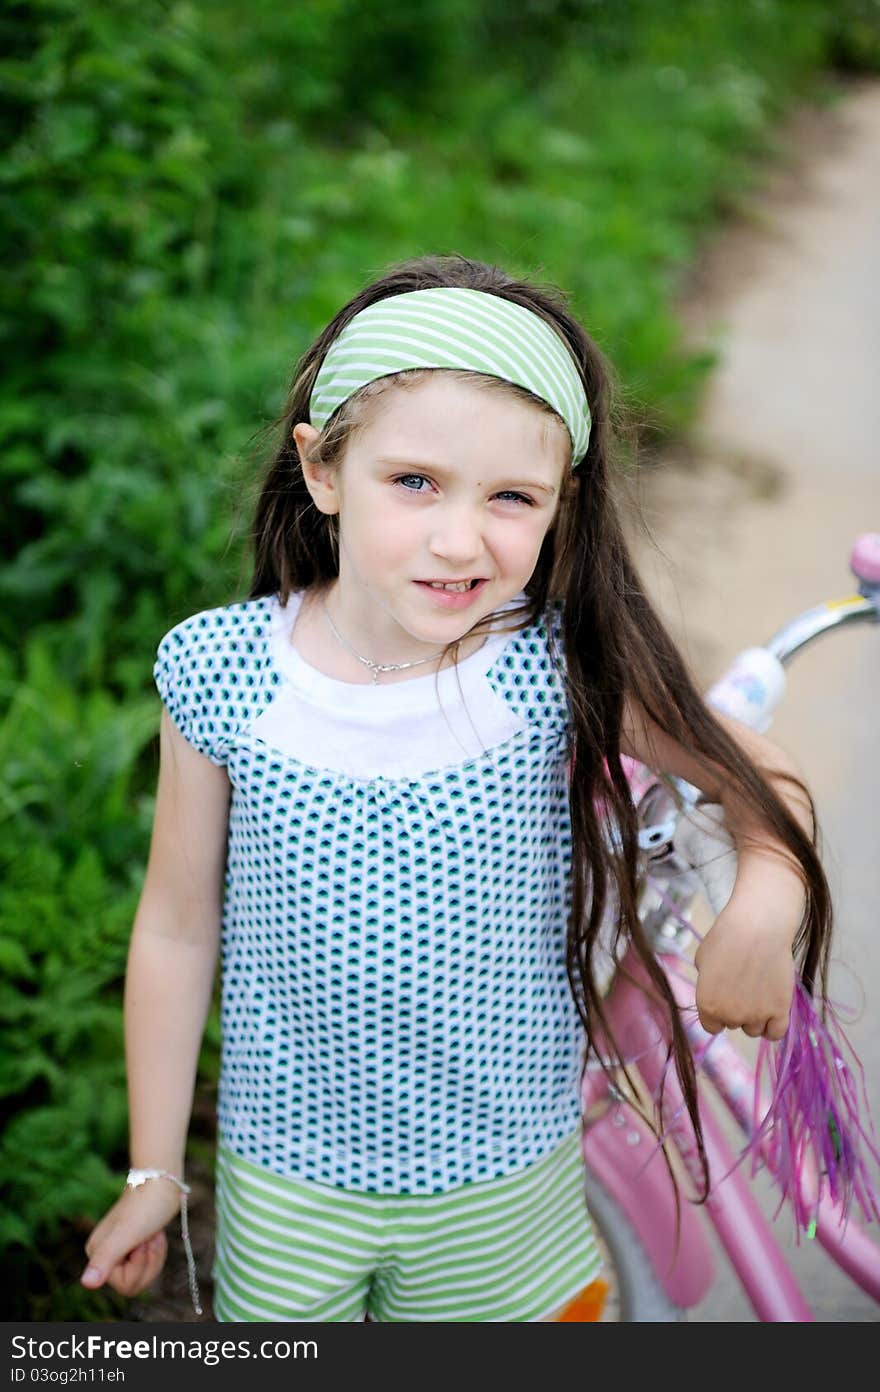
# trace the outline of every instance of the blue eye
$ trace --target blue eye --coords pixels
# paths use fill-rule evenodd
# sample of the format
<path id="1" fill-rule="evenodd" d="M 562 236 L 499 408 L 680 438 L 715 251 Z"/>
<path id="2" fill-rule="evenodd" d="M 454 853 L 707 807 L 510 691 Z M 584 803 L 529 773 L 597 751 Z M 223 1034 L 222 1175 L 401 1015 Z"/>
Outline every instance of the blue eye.
<path id="1" fill-rule="evenodd" d="M 413 480 L 423 483 L 429 482 L 424 476 L 417 474 L 409 474 L 397 478 L 392 481 L 394 485 L 400 485 L 407 491 L 418 493 L 426 491 L 420 488 L 409 488 L 409 482 Z M 494 496 L 502 498 L 512 498 L 518 503 L 528 506 L 534 506 L 533 500 L 525 495 L 512 490 L 503 490 Z"/>

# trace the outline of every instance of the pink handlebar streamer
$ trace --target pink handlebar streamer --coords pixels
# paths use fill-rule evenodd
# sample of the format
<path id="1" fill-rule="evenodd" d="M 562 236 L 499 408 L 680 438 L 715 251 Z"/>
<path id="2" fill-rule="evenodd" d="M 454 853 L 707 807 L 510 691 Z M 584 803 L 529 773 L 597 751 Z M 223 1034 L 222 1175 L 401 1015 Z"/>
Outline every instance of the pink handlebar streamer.
<path id="1" fill-rule="evenodd" d="M 823 1197 L 828 1195 L 845 1221 L 855 1204 L 866 1221 L 880 1220 L 880 1198 L 870 1171 L 880 1165 L 880 1156 L 869 1112 L 862 1066 L 831 1003 L 825 999 L 821 1016 L 802 982 L 796 979 L 787 1032 L 780 1041 L 760 1040 L 755 1075 L 750 1134 L 736 1164 L 750 1159 L 753 1173 L 765 1163 L 781 1190 L 780 1209 L 787 1200 L 793 1208 L 797 1232 L 814 1236 Z M 660 885 L 650 881 L 672 916 L 699 939 L 696 929 L 678 910 Z M 695 1065 L 699 1068 L 704 1054 L 694 1050 Z M 692 967 L 690 960 L 682 955 L 682 964 Z"/>
<path id="2" fill-rule="evenodd" d="M 868 1111 L 862 1066 L 830 1004 L 825 1002 L 826 1024 L 801 982 L 796 982 L 788 1030 L 777 1044 L 761 1039 L 755 1077 L 754 1130 L 740 1158 L 751 1157 L 753 1171 L 764 1156 L 781 1190 L 783 1203 L 787 1199 L 793 1207 L 798 1228 L 811 1236 L 815 1233 L 821 1194 L 826 1191 L 845 1219 L 855 1204 L 867 1221 L 880 1219 L 880 1202 L 870 1171 L 880 1160 Z M 762 1093 L 770 1098 L 765 1110 L 761 1101 Z"/>

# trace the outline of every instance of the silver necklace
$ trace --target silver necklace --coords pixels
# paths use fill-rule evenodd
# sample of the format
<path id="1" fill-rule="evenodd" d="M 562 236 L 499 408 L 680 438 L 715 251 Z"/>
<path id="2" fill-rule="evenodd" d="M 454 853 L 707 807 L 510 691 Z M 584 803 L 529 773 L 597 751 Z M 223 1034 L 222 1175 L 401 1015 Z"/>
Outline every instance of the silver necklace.
<path id="1" fill-rule="evenodd" d="M 322 607 L 332 630 L 336 637 L 359 661 L 370 669 L 372 673 L 372 684 L 377 684 L 379 674 L 385 672 L 398 671 L 414 667 L 434 660 L 438 657 L 442 656 L 445 649 L 431 656 L 412 662 L 381 664 L 359 654 L 345 638 L 340 634 L 333 621 L 326 604 L 326 599 L 322 597 Z"/>

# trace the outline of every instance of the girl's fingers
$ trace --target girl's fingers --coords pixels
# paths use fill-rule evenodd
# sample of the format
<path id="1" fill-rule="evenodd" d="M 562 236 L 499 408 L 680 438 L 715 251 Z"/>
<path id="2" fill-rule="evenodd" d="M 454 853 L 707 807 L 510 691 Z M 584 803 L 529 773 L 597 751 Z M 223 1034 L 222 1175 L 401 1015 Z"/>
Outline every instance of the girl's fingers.
<path id="1" fill-rule="evenodd" d="M 759 1024 L 743 1025 L 743 1032 L 754 1039 L 764 1037 L 771 1041 L 777 1041 L 783 1038 L 788 1028 L 789 1020 L 787 1015 L 783 1016 L 769 1017 Z"/>
<path id="2" fill-rule="evenodd" d="M 167 1252 L 167 1244 L 163 1233 L 151 1239 L 147 1246 L 147 1269 L 144 1280 L 144 1286 L 151 1284 L 163 1268 Z"/>
<path id="3" fill-rule="evenodd" d="M 142 1243 L 132 1250 L 125 1259 L 117 1265 L 108 1277 L 108 1283 L 119 1293 L 127 1296 L 134 1293 L 146 1270 L 148 1258 L 146 1244 Z"/>
<path id="4" fill-rule="evenodd" d="M 157 1185 L 154 1192 L 147 1186 L 147 1193 L 126 1192 L 91 1233 L 85 1244 L 88 1266 L 79 1279 L 86 1289 L 97 1290 L 107 1281 L 121 1293 L 127 1293 L 130 1281 L 142 1279 L 148 1258 L 151 1262 L 155 1253 L 159 1270 L 167 1252 L 167 1242 L 163 1229 L 171 1217 L 177 1204 L 177 1195 L 168 1195 Z M 147 1245 L 151 1238 L 161 1238 L 159 1248 L 149 1249 Z"/>
<path id="5" fill-rule="evenodd" d="M 707 1032 L 713 1035 L 720 1033 L 725 1027 L 724 1022 L 708 1014 L 698 1011 L 698 1015 L 702 1028 Z"/>
<path id="6" fill-rule="evenodd" d="M 115 1258 L 109 1251 L 97 1249 L 98 1255 L 90 1259 L 99 1268 L 97 1277 L 81 1277 L 82 1283 L 93 1290 L 105 1283 L 118 1293 L 127 1297 L 137 1294 L 152 1282 L 163 1268 L 167 1254 L 167 1236 L 161 1230 L 137 1244 L 121 1258 Z"/>
<path id="7" fill-rule="evenodd" d="M 154 1282 L 161 1272 L 164 1266 L 165 1260 L 164 1254 L 154 1253 L 151 1258 L 145 1280 L 144 1285 L 149 1286 Z"/>
<path id="8" fill-rule="evenodd" d="M 109 1284 L 119 1293 L 127 1297 L 139 1294 L 155 1280 L 164 1265 L 165 1253 L 160 1247 L 155 1247 L 150 1243 L 144 1243 L 129 1255 L 128 1259 L 114 1271 L 109 1279 Z"/>
<path id="9" fill-rule="evenodd" d="M 137 1285 L 132 1288 L 131 1294 L 138 1294 L 150 1285 L 157 1277 L 163 1268 L 167 1253 L 167 1241 L 164 1232 L 155 1235 L 144 1244 L 144 1257 L 143 1268 L 139 1274 Z"/>
<path id="10" fill-rule="evenodd" d="M 779 1017 L 769 1020 L 763 1033 L 764 1033 L 768 1040 L 775 1041 L 781 1040 L 787 1032 L 789 1021 L 789 1016 L 783 1017 Z"/>

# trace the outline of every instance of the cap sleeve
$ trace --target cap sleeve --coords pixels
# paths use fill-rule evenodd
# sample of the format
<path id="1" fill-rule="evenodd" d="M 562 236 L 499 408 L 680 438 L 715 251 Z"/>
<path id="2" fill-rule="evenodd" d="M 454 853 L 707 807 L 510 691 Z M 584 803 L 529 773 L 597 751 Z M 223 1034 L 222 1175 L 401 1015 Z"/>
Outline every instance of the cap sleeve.
<path id="1" fill-rule="evenodd" d="M 488 674 L 490 683 L 521 718 L 544 730 L 555 740 L 568 731 L 571 723 L 567 693 L 563 638 L 562 601 L 550 601 L 540 615 L 530 624 L 515 633 Z"/>
<path id="2" fill-rule="evenodd" d="M 205 611 L 182 621 L 163 636 L 158 646 L 153 675 L 160 697 L 176 727 L 190 744 L 217 766 L 225 766 L 228 758 L 227 739 L 230 727 L 224 715 L 223 698 L 224 661 L 221 651 L 223 628 L 219 620 L 219 611 Z"/>

